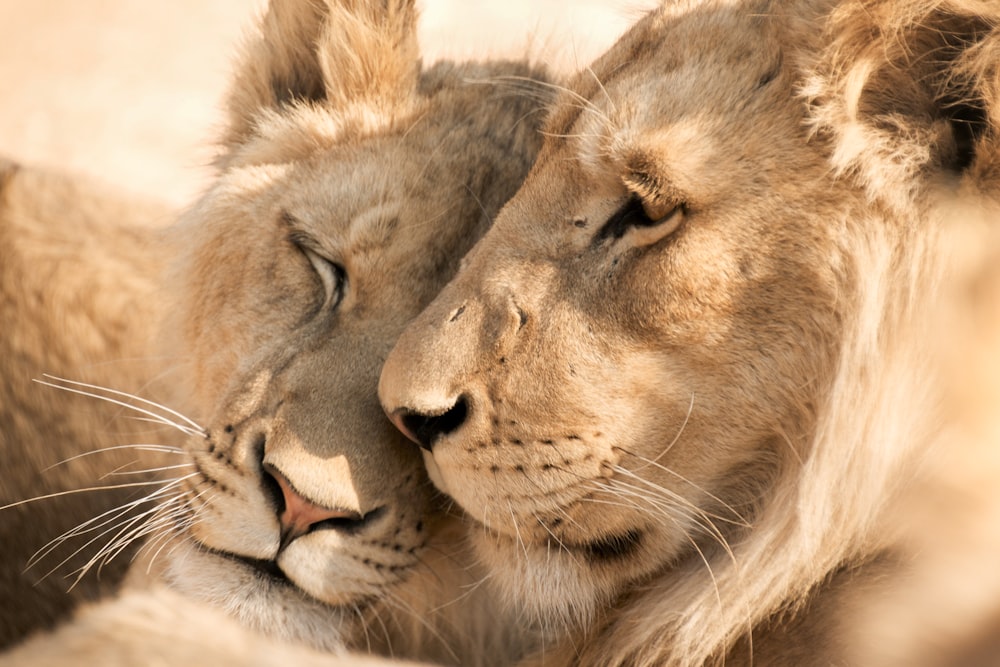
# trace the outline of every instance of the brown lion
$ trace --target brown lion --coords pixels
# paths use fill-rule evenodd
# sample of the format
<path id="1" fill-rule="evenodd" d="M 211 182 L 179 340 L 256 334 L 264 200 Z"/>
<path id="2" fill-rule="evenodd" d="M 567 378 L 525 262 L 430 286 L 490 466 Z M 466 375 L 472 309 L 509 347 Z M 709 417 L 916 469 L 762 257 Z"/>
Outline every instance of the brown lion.
<path id="1" fill-rule="evenodd" d="M 898 513 L 933 454 L 940 454 L 948 415 L 938 339 L 941 300 L 960 265 L 959 240 L 1000 206 L 1000 9 L 976 0 L 853 1 L 681 0 L 654 10 L 569 85 L 549 111 L 543 148 L 525 183 L 466 259 L 458 275 L 406 330 L 385 363 L 378 391 L 384 408 L 403 432 L 422 446 L 432 480 L 467 512 L 475 550 L 499 593 L 549 634 L 537 662 L 552 665 L 835 664 L 865 654 L 855 623 L 858 606 L 873 606 L 880 586 L 901 587 L 914 540 Z"/>
<path id="2" fill-rule="evenodd" d="M 139 416 L 172 422 L 183 432 L 183 452 L 166 455 L 173 471 L 146 499 L 157 509 L 142 521 L 113 523 L 99 556 L 108 561 L 139 537 L 150 535 L 134 576 L 146 575 L 200 604 L 218 609 L 264 635 L 324 650 L 359 649 L 466 664 L 498 662 L 520 650 L 482 592 L 456 532 L 460 527 L 428 480 L 419 456 L 384 416 L 375 393 L 381 364 L 403 326 L 432 299 L 522 180 L 537 150 L 545 89 L 530 82 L 544 73 L 523 63 L 439 64 L 422 70 L 415 35 L 416 12 L 412 0 L 273 0 L 242 55 L 230 94 L 218 176 L 204 196 L 166 230 L 118 229 L 131 216 L 103 204 L 78 207 L 77 192 L 22 168 L 4 170 L 0 227 L 6 330 L 2 339 L 3 393 L 0 400 L 5 457 L 22 456 L 29 471 L 35 450 L 57 460 L 87 451 L 96 424 L 52 389 L 29 390 L 30 379 L 52 371 L 116 390 L 142 393 L 140 374 L 115 374 L 121 358 L 145 359 L 146 380 L 162 377 L 162 408 L 94 387 L 69 384 L 156 413 Z M 70 525 L 95 517 L 93 505 L 52 507 L 41 501 L 17 509 L 40 508 L 16 535 L 4 533 L 6 570 L 20 573 L 19 558 Z M 4 623 L 42 605 L 68 606 L 53 595 L 39 601 L 19 583 L 4 592 Z M 95 466 L 81 466 L 64 485 L 89 485 Z M 22 499 L 32 487 L 25 471 L 26 486 L 4 487 L 5 498 Z M 78 334 L 77 319 L 99 341 L 92 346 Z"/>

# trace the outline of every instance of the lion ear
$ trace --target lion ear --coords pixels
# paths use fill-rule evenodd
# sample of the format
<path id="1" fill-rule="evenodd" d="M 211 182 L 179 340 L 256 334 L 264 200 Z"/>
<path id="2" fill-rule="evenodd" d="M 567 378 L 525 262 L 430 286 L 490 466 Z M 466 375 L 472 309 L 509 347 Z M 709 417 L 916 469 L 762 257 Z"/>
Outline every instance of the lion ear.
<path id="1" fill-rule="evenodd" d="M 828 41 L 808 90 L 813 94 L 818 126 L 834 135 L 834 163 L 840 170 L 856 173 L 872 195 L 892 205 L 908 207 L 932 179 L 948 174 L 965 175 L 995 170 L 996 151 L 1000 128 L 1000 12 L 996 4 L 977 0 L 948 0 L 941 2 L 904 2 L 881 0 L 877 2 L 844 2 L 830 15 Z"/>
<path id="2" fill-rule="evenodd" d="M 258 30 L 245 43 L 227 99 L 228 129 L 222 143 L 231 150 L 252 136 L 258 119 L 263 113 L 301 102 L 323 103 L 339 109 L 351 103 L 365 103 L 388 109 L 404 103 L 415 94 L 420 68 L 414 0 L 270 0 L 267 10 L 258 23 Z"/>

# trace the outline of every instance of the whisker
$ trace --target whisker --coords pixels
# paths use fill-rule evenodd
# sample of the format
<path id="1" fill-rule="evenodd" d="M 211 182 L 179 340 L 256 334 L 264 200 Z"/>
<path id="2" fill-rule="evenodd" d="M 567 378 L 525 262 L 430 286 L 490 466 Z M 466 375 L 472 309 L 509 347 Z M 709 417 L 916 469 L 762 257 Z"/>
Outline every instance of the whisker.
<path id="1" fill-rule="evenodd" d="M 750 522 L 736 509 L 716 495 L 671 469 L 658 463 L 654 460 L 642 456 L 620 447 L 614 448 L 624 453 L 646 462 L 667 473 L 693 488 L 719 504 L 725 509 L 732 513 L 737 520 L 728 520 L 732 523 L 746 527 L 750 527 Z M 625 474 L 631 474 L 630 470 L 617 466 L 613 466 L 616 470 Z M 635 478 L 642 480 L 648 484 L 651 483 L 639 476 Z"/>
<path id="2" fill-rule="evenodd" d="M 40 577 L 39 581 L 46 579 L 95 542 L 105 536 L 118 530 L 112 541 L 122 534 L 137 523 L 143 521 L 144 513 L 125 521 L 121 526 L 115 525 L 99 533 L 72 552 L 61 561 Z M 70 591 L 79 582 L 80 578 L 78 576 L 69 589 Z"/>
<path id="3" fill-rule="evenodd" d="M 155 518 L 163 506 L 160 505 L 138 515 L 122 524 L 120 530 L 82 566 L 76 570 L 77 575 L 69 589 L 72 590 L 93 567 L 98 564 L 98 572 L 132 544 L 157 528 Z M 111 532 L 113 528 L 102 533 L 89 542 L 84 547 L 101 537 Z M 178 496 L 166 502 L 172 504 L 177 502 Z M 79 553 L 82 548 L 73 554 Z"/>
<path id="4" fill-rule="evenodd" d="M 154 482 L 164 487 L 142 497 L 111 509 L 87 520 L 52 540 L 35 552 L 26 565 L 25 570 L 30 569 L 66 541 L 101 528 L 117 520 L 130 511 L 146 503 L 156 502 L 161 496 L 193 475 L 193 474 L 178 479 Z M 99 488 L 118 488 L 122 486 L 137 486 L 137 484 L 103 487 Z M 93 540 L 85 545 L 89 545 Z"/>
<path id="5" fill-rule="evenodd" d="M 372 648 L 371 637 L 369 631 L 369 625 L 364 615 L 359 607 L 356 603 L 351 603 L 351 609 L 358 618 L 364 635 L 366 648 L 365 652 L 369 654 L 372 653 Z M 370 613 L 377 617 L 379 613 L 373 608 Z"/>
<path id="6" fill-rule="evenodd" d="M 115 470 L 102 475 L 100 479 L 103 479 L 114 476 L 139 475 L 147 474 L 194 467 L 195 463 L 182 463 L 154 468 L 135 470 L 122 470 L 127 466 L 122 466 Z"/>
<path id="7" fill-rule="evenodd" d="M 411 605 L 390 589 L 384 589 L 385 598 L 384 601 L 417 622 L 434 638 L 438 641 L 456 663 L 460 660 L 459 657 L 453 648 L 437 628 L 424 618 L 425 614 L 417 612 Z"/>
<path id="8" fill-rule="evenodd" d="M 537 523 L 542 526 L 544 530 L 548 533 L 558 546 L 560 551 L 565 553 L 573 560 L 579 564 L 580 562 L 576 556 L 565 544 L 562 539 L 557 536 L 546 524 L 544 520 L 538 516 L 534 516 Z M 547 561 L 550 557 L 548 551 L 550 542 L 546 545 L 547 551 Z"/>
<path id="9" fill-rule="evenodd" d="M 654 459 L 650 460 L 643 466 L 636 468 L 637 471 L 649 466 L 658 464 L 659 460 L 672 449 L 677 442 L 684 431 L 688 423 L 692 413 L 695 400 L 695 395 L 692 391 L 690 398 L 689 405 L 685 417 L 674 438 Z"/>
<path id="10" fill-rule="evenodd" d="M 614 125 L 611 120 L 593 101 L 568 87 L 552 82 L 541 81 L 528 77 L 513 75 L 503 75 L 484 80 L 470 80 L 471 83 L 494 83 L 503 82 L 519 84 L 524 86 L 533 87 L 543 87 L 565 94 L 578 103 L 581 110 L 592 113 L 596 116 L 610 125 Z M 604 89 L 599 80 L 598 84 Z"/>
<path id="11" fill-rule="evenodd" d="M 676 497 L 684 504 L 679 504 L 667 495 L 657 500 L 636 487 L 629 485 L 618 479 L 613 479 L 609 485 L 599 485 L 599 487 L 632 505 L 634 509 L 642 509 L 640 502 L 659 511 L 666 518 L 679 527 L 686 540 L 691 542 L 704 558 L 700 548 L 678 515 L 704 530 L 706 534 L 717 542 L 735 564 L 736 558 L 725 536 L 706 512 L 682 498 Z"/>
<path id="12" fill-rule="evenodd" d="M 111 451 L 127 449 L 134 449 L 138 451 L 145 451 L 161 453 L 178 454 L 185 454 L 186 452 L 181 448 L 168 445 L 152 444 L 129 444 L 127 445 L 110 446 L 92 450 L 66 458 L 43 469 L 42 472 L 46 472 L 59 466 L 82 458 Z"/>
<path id="13" fill-rule="evenodd" d="M 109 563 L 117 557 L 127 548 L 136 541 L 165 529 L 163 532 L 169 535 L 178 524 L 178 519 L 188 512 L 183 500 L 183 493 L 153 510 L 142 523 L 118 534 L 91 560 L 95 561 L 101 560 L 102 565 Z"/>
<path id="14" fill-rule="evenodd" d="M 128 398 L 149 406 L 159 409 L 182 420 L 201 433 L 205 432 L 204 428 L 183 414 L 159 403 L 141 397 L 133 394 L 105 387 L 67 379 L 43 373 L 43 377 L 45 377 L 55 381 L 86 388 Z M 127 407 L 135 407 L 128 404 Z M 57 388 L 66 388 L 62 387 L 57 386 Z"/>
<path id="15" fill-rule="evenodd" d="M 529 556 L 526 545 L 522 538 L 514 511 L 512 506 L 508 501 L 508 510 L 510 514 L 517 541 L 521 547 L 525 557 L 526 563 L 529 559 Z"/>
<path id="16" fill-rule="evenodd" d="M 732 518 L 709 512 L 699 507 L 692 501 L 673 491 L 644 478 L 632 471 L 622 467 L 613 465 L 612 469 L 643 484 L 647 488 L 665 497 L 685 505 L 697 511 L 707 517 L 745 528 L 751 528 L 750 523 L 734 509 L 716 497 L 709 494 L 712 499 L 722 504 L 726 510 L 730 510 L 735 518 Z M 692 485 L 699 491 L 703 492 L 698 486 Z M 614 480 L 626 484 L 623 480 Z"/>
<path id="17" fill-rule="evenodd" d="M 152 417 L 155 422 L 166 426 L 170 426 L 188 435 L 194 436 L 207 437 L 205 431 L 197 425 L 193 428 L 173 421 L 152 411 L 103 395 L 36 379 L 32 379 L 36 383 L 64 391 L 102 400 Z"/>
<path id="18" fill-rule="evenodd" d="M 134 482 L 74 489 L 42 495 L 8 504 L 0 507 L 0 511 L 6 510 L 23 505 L 43 500 L 81 493 L 97 491 L 103 491 L 163 484 L 162 480 L 157 481 Z"/>
<path id="19" fill-rule="evenodd" d="M 591 66 L 588 65 L 585 70 L 593 79 L 600 89 L 611 108 L 616 114 L 618 111 L 617 106 L 605 87 L 603 83 L 594 71 Z"/>
<path id="20" fill-rule="evenodd" d="M 451 599 L 440 604 L 430 609 L 430 613 L 437 613 L 451 606 L 459 603 L 472 595 L 485 583 L 493 576 L 491 573 L 481 577 L 477 581 L 460 586 L 465 590 Z M 464 569 L 469 570 L 468 565 Z"/>
<path id="21" fill-rule="evenodd" d="M 160 528 L 160 533 L 146 541 L 143 545 L 137 552 L 133 559 L 138 558 L 141 553 L 150 551 L 156 546 L 156 551 L 152 552 L 147 563 L 146 574 L 150 573 L 154 564 L 164 549 L 173 544 L 168 554 L 172 554 L 176 549 L 182 546 L 184 540 L 173 541 L 173 538 L 181 536 L 185 526 L 179 522 L 175 522 Z"/>

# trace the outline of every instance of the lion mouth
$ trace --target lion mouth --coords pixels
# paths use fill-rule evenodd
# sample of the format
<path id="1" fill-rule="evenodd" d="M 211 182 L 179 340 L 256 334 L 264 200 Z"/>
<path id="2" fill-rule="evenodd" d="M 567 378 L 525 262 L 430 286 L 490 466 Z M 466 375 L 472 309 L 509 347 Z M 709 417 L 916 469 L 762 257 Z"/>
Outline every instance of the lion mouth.
<path id="1" fill-rule="evenodd" d="M 556 550 L 581 555 L 589 562 L 595 565 L 624 560 L 634 555 L 642 545 L 645 533 L 639 528 L 631 528 L 622 532 L 606 535 L 590 540 L 571 541 L 549 533 L 541 539 L 534 543 L 536 548 L 547 551 Z M 521 545 L 531 547 L 531 540 L 526 539 L 526 535 L 522 531 L 517 535 L 509 535 L 495 530 L 488 530 L 496 536 L 518 541 Z M 486 525 L 470 517 L 469 520 L 486 529 Z"/>
<path id="2" fill-rule="evenodd" d="M 639 529 L 631 529 L 624 533 L 608 536 L 590 542 L 579 548 L 593 561 L 606 562 L 624 559 L 637 550 L 641 543 L 643 535 Z"/>
<path id="3" fill-rule="evenodd" d="M 229 552 L 209 549 L 212 554 L 235 563 L 250 570 L 260 577 L 274 584 L 291 587 L 298 589 L 299 587 L 294 584 L 274 560 L 253 558 Z"/>

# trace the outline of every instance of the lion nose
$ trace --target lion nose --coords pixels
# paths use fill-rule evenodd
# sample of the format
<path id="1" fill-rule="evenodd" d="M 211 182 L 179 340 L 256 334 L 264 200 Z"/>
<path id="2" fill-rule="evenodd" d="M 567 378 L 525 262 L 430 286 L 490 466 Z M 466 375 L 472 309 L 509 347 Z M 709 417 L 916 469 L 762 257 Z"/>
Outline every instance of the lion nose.
<path id="1" fill-rule="evenodd" d="M 407 437 L 428 451 L 432 451 L 434 445 L 441 436 L 449 434 L 460 428 L 467 418 L 469 412 L 468 401 L 464 396 L 460 396 L 452 406 L 435 414 L 429 414 L 406 408 L 399 408 L 393 411 L 389 416 L 394 425 Z"/>
<path id="2" fill-rule="evenodd" d="M 264 477 L 278 487 L 273 493 L 278 506 L 277 511 L 280 527 L 279 552 L 284 550 L 290 543 L 299 537 L 320 528 L 336 528 L 343 529 L 359 526 L 367 517 L 355 511 L 328 508 L 318 505 L 298 492 L 284 474 L 271 464 L 263 463 Z"/>

